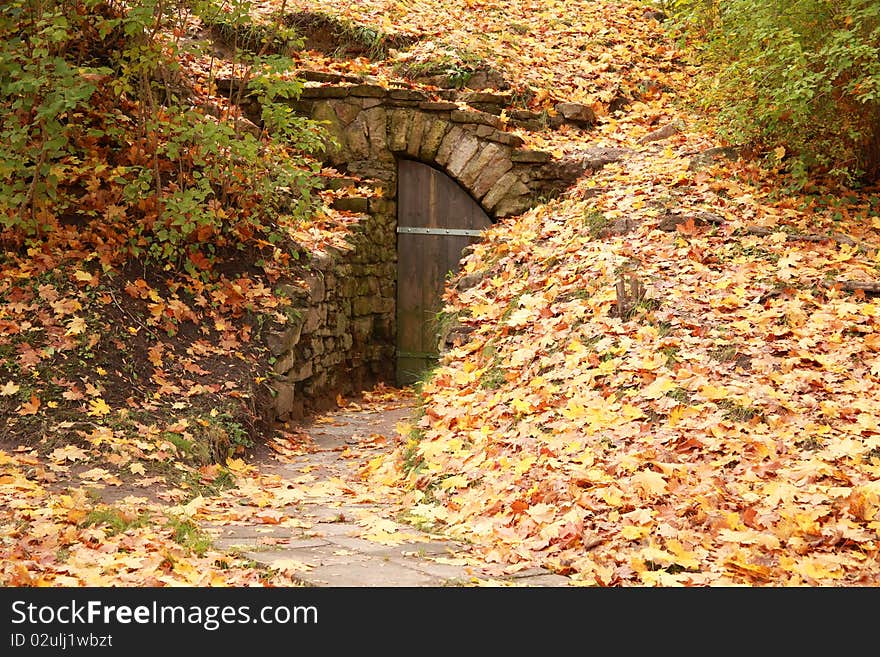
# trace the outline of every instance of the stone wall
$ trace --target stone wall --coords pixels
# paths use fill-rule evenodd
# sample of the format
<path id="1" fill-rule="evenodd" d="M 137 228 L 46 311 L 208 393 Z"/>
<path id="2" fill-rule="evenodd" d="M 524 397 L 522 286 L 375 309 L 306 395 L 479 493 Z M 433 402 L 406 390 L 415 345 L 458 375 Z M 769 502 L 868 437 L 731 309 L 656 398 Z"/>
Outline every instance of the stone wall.
<path id="1" fill-rule="evenodd" d="M 276 418 L 282 420 L 299 419 L 306 410 L 320 410 L 334 400 L 337 394 L 347 395 L 369 387 L 378 381 L 393 382 L 394 375 L 395 339 L 396 249 L 395 219 L 391 203 L 379 199 L 355 199 L 365 210 L 353 225 L 346 249 L 330 248 L 312 255 L 300 285 L 281 285 L 284 295 L 291 299 L 287 325 L 269 332 L 266 342 L 273 358 Z"/>

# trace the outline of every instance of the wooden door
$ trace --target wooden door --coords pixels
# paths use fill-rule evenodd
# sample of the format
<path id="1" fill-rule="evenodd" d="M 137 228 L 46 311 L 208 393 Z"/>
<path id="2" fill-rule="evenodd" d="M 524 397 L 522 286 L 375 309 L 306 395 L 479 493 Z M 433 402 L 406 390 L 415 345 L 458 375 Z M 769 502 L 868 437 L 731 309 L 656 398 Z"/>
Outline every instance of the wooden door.
<path id="1" fill-rule="evenodd" d="M 448 276 L 458 271 L 463 248 L 478 239 L 481 232 L 492 223 L 487 214 L 459 184 L 444 173 L 420 162 L 400 160 L 398 166 L 398 268 L 397 291 L 397 382 L 402 386 L 415 381 L 436 362 L 438 355 L 437 316 L 443 306 L 442 295 Z"/>

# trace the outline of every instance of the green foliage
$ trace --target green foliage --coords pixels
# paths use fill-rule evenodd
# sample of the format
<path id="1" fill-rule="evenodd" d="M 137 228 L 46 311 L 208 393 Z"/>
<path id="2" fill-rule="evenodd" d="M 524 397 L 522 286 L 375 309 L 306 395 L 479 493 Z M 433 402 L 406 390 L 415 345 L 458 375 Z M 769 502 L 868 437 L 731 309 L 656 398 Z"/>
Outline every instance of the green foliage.
<path id="1" fill-rule="evenodd" d="M 470 52 L 456 48 L 451 48 L 446 50 L 415 53 L 405 58 L 401 58 L 395 66 L 396 71 L 403 76 L 414 78 L 419 78 L 441 76 L 445 78 L 444 84 L 456 88 L 464 88 L 476 72 L 488 66 L 482 58 Z"/>
<path id="2" fill-rule="evenodd" d="M 125 532 L 129 529 L 142 527 L 146 525 L 150 519 L 148 513 L 141 513 L 135 516 L 111 506 L 102 505 L 89 511 L 80 526 L 87 527 L 94 526 L 103 527 L 110 536 Z"/>
<path id="3" fill-rule="evenodd" d="M 193 84 L 179 64 L 184 55 L 198 55 L 198 46 L 185 45 L 181 39 L 194 13 L 222 12 L 227 21 L 244 24 L 249 20 L 250 2 L 235 0 L 220 5 L 192 0 L 141 0 L 126 3 L 97 0 L 9 0 L 0 10 L 0 229 L 29 238 L 44 236 L 66 216 L 106 222 L 105 233 L 116 237 L 129 254 L 195 273 L 206 270 L 219 249 L 255 248 L 280 241 L 279 221 L 303 218 L 313 211 L 317 164 L 312 156 L 325 143 L 319 125 L 295 115 L 286 102 L 299 96 L 303 83 L 286 75 L 293 63 L 281 55 L 235 49 L 232 56 L 238 90 L 231 105 L 196 102 Z M 243 118 L 238 106 L 246 92 L 248 102 L 261 108 L 259 128 Z M 280 194 L 286 199 L 281 209 L 275 201 Z"/>
<path id="4" fill-rule="evenodd" d="M 802 185 L 812 175 L 825 175 L 845 182 L 880 179 L 880 2 L 871 0 L 669 0 L 664 7 L 673 12 L 688 34 L 697 37 L 705 62 L 716 71 L 703 76 L 704 83 L 699 91 L 704 106 L 717 108 L 720 125 L 732 141 L 751 144 L 757 153 L 763 153 L 774 167 L 786 168 Z"/>
<path id="5" fill-rule="evenodd" d="M 67 166 L 76 168 L 77 162 L 62 159 L 68 154 L 76 127 L 73 121 L 96 90 L 95 78 L 107 72 L 97 59 L 75 50 L 70 52 L 71 36 L 85 29 L 83 11 L 95 7 L 96 1 L 84 2 L 72 12 L 61 3 L 43 3 L 24 0 L 9 0 L 0 11 L 0 109 L 0 211 L 0 223 L 6 227 L 22 225 L 31 233 L 47 229 L 45 205 L 57 200 L 59 177 Z"/>
<path id="6" fill-rule="evenodd" d="M 201 528 L 190 519 L 176 516 L 170 515 L 166 524 L 166 528 L 170 530 L 174 541 L 180 545 L 189 549 L 197 555 L 202 557 L 212 546 L 211 539 Z"/>

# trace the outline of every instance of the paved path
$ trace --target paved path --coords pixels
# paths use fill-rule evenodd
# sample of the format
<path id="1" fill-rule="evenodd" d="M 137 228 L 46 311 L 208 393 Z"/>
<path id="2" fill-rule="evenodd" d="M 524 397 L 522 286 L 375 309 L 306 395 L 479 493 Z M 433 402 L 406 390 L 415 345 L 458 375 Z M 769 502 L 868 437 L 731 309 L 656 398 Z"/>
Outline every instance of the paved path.
<path id="1" fill-rule="evenodd" d="M 303 520 L 302 527 L 292 531 L 290 527 L 258 525 L 235 525 L 216 528 L 215 547 L 236 550 L 256 562 L 270 567 L 297 564 L 297 579 L 306 585 L 329 587 L 417 587 L 493 585 L 566 586 L 567 578 L 536 569 L 500 577 L 481 567 L 470 565 L 464 557 L 464 545 L 431 535 L 399 522 L 393 516 L 396 511 L 391 505 L 380 501 L 365 501 L 362 493 L 352 503 L 332 497 L 309 497 L 285 511 Z M 339 410 L 303 427 L 314 441 L 312 449 L 293 458 L 281 459 L 263 456 L 258 465 L 267 474 L 276 474 L 292 484 L 302 481 L 304 472 L 319 486 L 324 482 L 357 481 L 356 469 L 367 460 L 390 448 L 396 423 L 409 417 L 413 411 L 410 405 L 399 405 L 389 407 L 369 407 Z M 379 526 L 378 535 L 397 537 L 391 542 L 365 538 L 364 518 L 371 518 Z"/>

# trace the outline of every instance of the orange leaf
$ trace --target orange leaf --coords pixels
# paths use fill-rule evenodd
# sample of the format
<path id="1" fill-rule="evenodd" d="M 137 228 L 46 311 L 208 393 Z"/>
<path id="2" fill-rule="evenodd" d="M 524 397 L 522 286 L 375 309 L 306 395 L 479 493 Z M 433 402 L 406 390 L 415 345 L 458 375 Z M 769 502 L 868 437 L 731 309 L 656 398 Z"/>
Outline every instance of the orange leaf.
<path id="1" fill-rule="evenodd" d="M 206 270 L 210 269 L 212 262 L 199 251 L 196 251 L 189 254 L 188 258 L 196 267 L 202 270 Z"/>
<path id="2" fill-rule="evenodd" d="M 682 234 L 690 236 L 696 235 L 699 232 L 694 221 L 693 217 L 689 217 L 685 222 L 681 223 L 676 226 L 676 231 Z"/>
<path id="3" fill-rule="evenodd" d="M 41 403 L 40 399 L 35 395 L 37 394 L 32 394 L 30 401 L 22 404 L 18 412 L 19 415 L 32 415 L 36 414 L 39 407 Z"/>
<path id="4" fill-rule="evenodd" d="M 510 505 L 511 509 L 515 514 L 519 514 L 523 512 L 529 508 L 529 504 L 522 500 L 516 500 Z"/>

